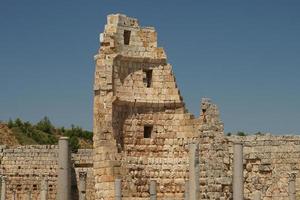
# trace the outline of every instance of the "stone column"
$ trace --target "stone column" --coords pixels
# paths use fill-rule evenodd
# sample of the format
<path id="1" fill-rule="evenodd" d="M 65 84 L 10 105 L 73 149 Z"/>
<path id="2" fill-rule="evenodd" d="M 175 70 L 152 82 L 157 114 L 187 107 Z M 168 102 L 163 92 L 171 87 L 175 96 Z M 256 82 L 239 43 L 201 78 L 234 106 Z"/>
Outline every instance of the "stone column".
<path id="1" fill-rule="evenodd" d="M 13 193 L 13 200 L 17 200 L 16 197 L 16 190 L 14 188 Z"/>
<path id="2" fill-rule="evenodd" d="M 184 198 L 184 200 L 189 200 L 189 181 L 186 181 L 185 184 Z"/>
<path id="3" fill-rule="evenodd" d="M 288 184 L 288 188 L 289 200 L 296 200 L 296 173 L 290 173 L 289 175 Z"/>
<path id="4" fill-rule="evenodd" d="M 43 200 L 47 200 L 48 190 L 48 181 L 46 177 L 42 178 L 41 184 L 41 188 L 40 199 Z"/>
<path id="5" fill-rule="evenodd" d="M 157 198 L 156 183 L 156 181 L 155 180 L 151 180 L 150 183 L 150 200 L 156 200 Z"/>
<path id="6" fill-rule="evenodd" d="M 243 168 L 243 147 L 242 143 L 238 142 L 235 142 L 233 146 L 233 200 L 243 200 L 244 198 L 244 187 Z"/>
<path id="7" fill-rule="evenodd" d="M 253 196 L 253 200 L 261 200 L 261 192 L 257 190 L 257 191 L 254 192 Z"/>
<path id="8" fill-rule="evenodd" d="M 189 144 L 189 188 L 189 200 L 198 200 L 199 198 L 199 175 L 200 171 L 199 160 L 199 149 L 198 144 L 192 143 L 193 144 Z"/>
<path id="9" fill-rule="evenodd" d="M 58 177 L 57 196 L 57 200 L 69 200 L 71 199 L 70 195 L 71 189 L 71 182 L 70 163 L 70 157 L 69 142 L 69 138 L 67 137 L 60 137 L 58 145 L 59 147 L 58 152 L 59 150 L 58 157 Z"/>
<path id="10" fill-rule="evenodd" d="M 79 172 L 79 200 L 85 200 L 86 198 L 86 181 L 87 173 L 85 172 Z"/>
<path id="11" fill-rule="evenodd" d="M 121 179 L 117 178 L 115 181 L 115 200 L 121 200 L 122 198 L 121 183 Z"/>
<path id="12" fill-rule="evenodd" d="M 31 200 L 32 198 L 31 197 L 31 193 L 33 193 L 29 190 L 28 192 L 27 190 L 27 200 Z"/>
<path id="13" fill-rule="evenodd" d="M 1 200 L 5 200 L 6 198 L 6 177 L 5 176 L 1 176 Z"/>

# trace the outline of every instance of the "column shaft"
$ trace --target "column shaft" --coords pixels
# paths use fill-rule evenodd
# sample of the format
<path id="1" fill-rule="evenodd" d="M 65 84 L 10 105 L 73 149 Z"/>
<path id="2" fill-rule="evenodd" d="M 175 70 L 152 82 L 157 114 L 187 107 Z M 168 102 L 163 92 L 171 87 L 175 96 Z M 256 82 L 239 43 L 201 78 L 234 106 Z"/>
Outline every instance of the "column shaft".
<path id="1" fill-rule="evenodd" d="M 59 144 L 58 167 L 58 181 L 57 196 L 57 200 L 69 200 L 71 199 L 70 195 L 71 191 L 71 182 L 70 163 L 70 157 L 69 142 L 69 138 L 67 137 L 61 137 L 59 140 Z"/>
<path id="2" fill-rule="evenodd" d="M 184 200 L 189 200 L 189 181 L 186 181 L 185 184 L 184 198 Z"/>
<path id="3" fill-rule="evenodd" d="M 296 173 L 290 173 L 289 175 L 288 186 L 289 200 L 296 200 Z"/>
<path id="4" fill-rule="evenodd" d="M 43 178 L 41 182 L 41 192 L 40 196 L 41 200 L 47 200 L 48 190 L 48 180 L 45 178 Z"/>
<path id="5" fill-rule="evenodd" d="M 244 198 L 244 187 L 243 168 L 243 145 L 240 143 L 234 143 L 233 148 L 233 200 L 243 200 Z"/>
<path id="6" fill-rule="evenodd" d="M 199 175 L 200 171 L 199 160 L 199 149 L 198 144 L 196 144 L 192 143 L 194 144 L 189 144 L 189 200 L 198 200 L 199 198 Z"/>
<path id="7" fill-rule="evenodd" d="M 121 183 L 121 179 L 116 179 L 115 182 L 115 200 L 121 200 L 122 198 Z"/>
<path id="8" fill-rule="evenodd" d="M 7 177 L 3 176 L 1 178 L 1 200 L 5 200 L 6 198 L 6 178 Z"/>
<path id="9" fill-rule="evenodd" d="M 261 192 L 259 191 L 255 191 L 253 195 L 253 199 L 256 200 L 261 200 Z"/>
<path id="10" fill-rule="evenodd" d="M 85 172 L 79 172 L 79 200 L 85 200 L 86 198 L 86 181 L 87 173 Z"/>
<path id="11" fill-rule="evenodd" d="M 150 182 L 150 200 L 156 200 L 157 198 L 156 183 L 156 181 L 152 180 Z"/>
<path id="12" fill-rule="evenodd" d="M 27 200 L 31 200 L 32 199 L 31 196 L 31 192 L 30 189 L 27 193 Z"/>

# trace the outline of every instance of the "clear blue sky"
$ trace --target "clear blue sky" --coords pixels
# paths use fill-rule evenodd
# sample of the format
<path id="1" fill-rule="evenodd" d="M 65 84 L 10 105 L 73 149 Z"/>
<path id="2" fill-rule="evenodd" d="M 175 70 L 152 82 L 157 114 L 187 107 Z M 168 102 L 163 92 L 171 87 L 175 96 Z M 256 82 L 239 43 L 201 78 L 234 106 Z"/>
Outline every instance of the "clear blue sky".
<path id="1" fill-rule="evenodd" d="M 260 131 L 285 134 L 300 133 L 300 0 L 250 0 L 246 1 L 182 0 L 154 0 L 148 1 L 134 0 L 91 0 L 85 1 L 49 0 L 0 0 L 0 121 L 18 117 L 35 122 L 47 115 L 56 126 L 69 126 L 73 123 L 88 129 L 92 129 L 92 108 L 93 94 L 92 90 L 94 66 L 93 56 L 99 47 L 98 36 L 103 30 L 107 14 L 120 12 L 138 18 L 142 26 L 156 26 L 160 46 L 164 47 L 175 72 L 179 87 L 189 110 L 198 116 L 201 97 L 210 97 L 220 108 L 226 132 L 241 130 L 248 132 Z"/>

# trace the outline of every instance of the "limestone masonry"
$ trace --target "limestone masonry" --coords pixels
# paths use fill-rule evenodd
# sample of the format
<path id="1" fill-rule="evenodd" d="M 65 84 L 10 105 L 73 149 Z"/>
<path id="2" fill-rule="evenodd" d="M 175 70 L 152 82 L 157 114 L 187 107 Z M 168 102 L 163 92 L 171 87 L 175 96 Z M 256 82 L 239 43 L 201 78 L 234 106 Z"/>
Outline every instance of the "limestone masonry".
<path id="1" fill-rule="evenodd" d="M 6 199 L 25 200 L 29 200 L 29 196 L 33 200 L 41 199 L 42 181 L 45 178 L 48 182 L 48 192 L 47 199 L 52 200 L 56 199 L 57 187 L 58 165 L 58 150 L 57 146 L 51 145 L 33 145 L 31 146 L 21 146 L 17 148 L 11 149 L 4 146 L 0 146 L 0 174 L 5 176 L 6 192 Z M 78 190 L 79 174 L 83 172 L 87 174 L 86 200 L 94 200 L 94 185 L 92 151 L 91 149 L 80 149 L 77 153 L 73 153 L 71 161 L 72 165 L 71 173 L 72 181 L 72 199 L 78 199 Z"/>
<path id="2" fill-rule="evenodd" d="M 289 199 L 289 174 L 298 172 L 300 167 L 300 136 L 269 136 L 225 137 L 223 131 L 223 124 L 219 117 L 219 109 L 207 97 L 201 101 L 201 115 L 197 118 L 187 111 L 179 90 L 177 86 L 171 65 L 167 62 L 167 57 L 163 48 L 157 46 L 157 33 L 153 27 L 140 27 L 137 19 L 120 14 L 114 14 L 108 16 L 104 31 L 100 36 L 101 47 L 95 58 L 96 63 L 94 89 L 94 158 L 95 198 L 111 200 L 115 197 L 116 191 L 115 178 L 121 179 L 121 188 L 123 199 L 134 199 L 141 200 L 150 198 L 149 188 L 151 180 L 156 182 L 157 199 L 184 199 L 185 188 L 196 187 L 195 197 L 190 193 L 190 199 L 233 199 L 233 143 L 239 142 L 243 145 L 241 169 L 244 176 L 244 199 L 253 199 L 256 194 L 264 199 Z M 189 144 L 196 144 L 199 148 L 198 158 L 199 162 L 199 168 L 193 168 L 188 162 L 197 163 L 197 159 L 189 160 Z M 196 180 L 189 182 L 191 170 L 195 171 Z M 299 193 L 298 180 L 296 178 L 297 194 Z"/>
<path id="3" fill-rule="evenodd" d="M 224 136 L 223 124 L 220 119 L 218 107 L 208 98 L 201 99 L 200 108 L 201 114 L 197 118 L 188 112 L 178 89 L 172 67 L 168 62 L 164 49 L 157 46 L 157 33 L 153 27 L 140 27 L 137 19 L 118 14 L 108 15 L 104 31 L 100 36 L 100 50 L 95 56 L 94 103 L 94 150 L 82 149 L 72 154 L 70 164 L 71 182 L 71 199 L 90 200 L 156 200 L 235 200 L 250 199 L 277 200 L 300 199 L 300 181 L 299 177 L 300 161 L 300 136 L 274 136 L 268 135 L 246 136 Z M 69 183 L 61 177 L 69 177 L 68 167 L 64 167 L 63 151 L 67 158 L 66 149 L 56 146 L 44 146 L 23 146 L 14 148 L 0 147 L 0 173 L 2 177 L 1 192 L 1 199 L 27 200 L 32 199 L 56 199 L 58 191 L 64 191 L 61 185 Z"/>

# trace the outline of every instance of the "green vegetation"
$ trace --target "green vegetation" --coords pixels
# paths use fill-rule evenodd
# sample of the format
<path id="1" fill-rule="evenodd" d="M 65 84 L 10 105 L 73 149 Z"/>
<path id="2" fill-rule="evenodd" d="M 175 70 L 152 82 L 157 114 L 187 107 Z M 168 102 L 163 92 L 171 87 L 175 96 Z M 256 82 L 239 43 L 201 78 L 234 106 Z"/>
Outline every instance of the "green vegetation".
<path id="1" fill-rule="evenodd" d="M 251 133 L 253 134 L 246 133 L 242 131 L 237 131 L 239 132 L 233 133 L 230 132 L 226 133 L 226 136 L 233 136 L 231 135 L 244 136 L 251 135 L 264 136 L 265 134 L 261 132 Z"/>
<path id="2" fill-rule="evenodd" d="M 76 151 L 77 149 L 82 147 L 81 143 L 85 144 L 83 148 L 92 147 L 92 141 L 93 133 L 89 131 L 84 130 L 77 126 L 72 125 L 70 129 L 67 129 L 63 127 L 57 128 L 53 125 L 48 117 L 45 117 L 37 123 L 32 125 L 29 121 L 24 122 L 18 118 L 14 120 L 14 121 L 10 119 L 7 124 L 7 125 L 12 131 L 16 137 L 20 144 L 24 145 L 43 144 L 57 144 L 59 137 L 66 136 L 70 138 L 70 145 L 73 151 Z"/>
<path id="3" fill-rule="evenodd" d="M 264 133 L 258 132 L 256 133 L 255 134 L 255 135 L 260 136 L 266 135 Z"/>
<path id="4" fill-rule="evenodd" d="M 246 136 L 247 134 L 241 131 L 238 131 L 237 134 L 239 136 Z"/>
<path id="5" fill-rule="evenodd" d="M 235 133 L 228 132 L 226 135 L 227 136 L 231 136 L 235 135 L 240 136 L 245 136 L 250 135 L 246 133 L 241 131 L 239 131 Z"/>
<path id="6" fill-rule="evenodd" d="M 233 133 L 229 132 L 225 135 L 227 136 L 231 136 L 232 134 Z"/>

